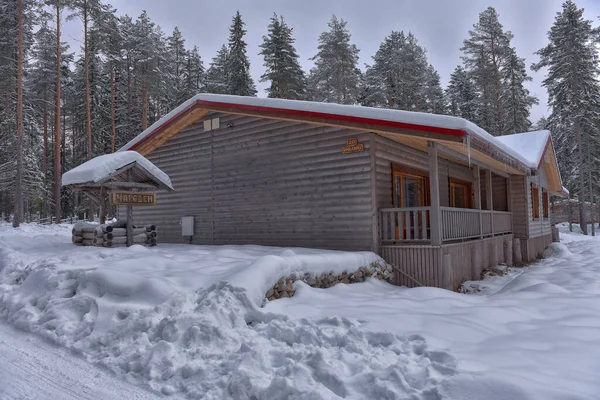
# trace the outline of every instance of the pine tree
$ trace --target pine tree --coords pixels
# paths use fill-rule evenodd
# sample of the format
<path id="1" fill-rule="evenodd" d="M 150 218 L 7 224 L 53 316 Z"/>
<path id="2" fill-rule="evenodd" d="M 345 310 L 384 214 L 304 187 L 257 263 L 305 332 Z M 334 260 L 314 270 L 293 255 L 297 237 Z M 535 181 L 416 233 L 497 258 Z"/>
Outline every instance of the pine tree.
<path id="1" fill-rule="evenodd" d="M 16 172 L 15 197 L 15 204 L 13 220 L 13 227 L 19 227 L 21 221 L 23 216 L 23 162 L 24 131 L 23 122 L 23 104 L 24 100 L 23 95 L 23 76 L 24 50 L 23 35 L 24 37 L 23 17 L 24 11 L 23 0 L 17 0 L 17 55 L 16 60 L 17 76 L 16 80 L 17 102 L 17 121 Z"/>
<path id="2" fill-rule="evenodd" d="M 567 188 L 573 192 L 577 191 L 580 208 L 580 222 L 582 231 L 587 235 L 587 225 L 583 205 L 589 192 L 591 200 L 593 189 L 591 191 L 592 171 L 597 171 L 600 165 L 597 155 L 600 149 L 597 144 L 600 133 L 597 123 L 600 119 L 600 85 L 597 79 L 600 73 L 600 68 L 594 43 L 599 31 L 592 27 L 592 21 L 583 18 L 583 9 L 579 9 L 573 1 L 569 0 L 563 3 L 562 11 L 558 13 L 551 29 L 548 33 L 549 44 L 537 52 L 541 60 L 531 66 L 536 71 L 546 67 L 548 71 L 542 85 L 548 89 L 549 105 L 553 108 L 548 121 L 554 137 L 558 160 L 564 175 Z"/>
<path id="3" fill-rule="evenodd" d="M 306 94 L 306 80 L 305 75 L 298 61 L 299 57 L 294 46 L 295 40 L 292 35 L 292 29 L 285 22 L 283 18 L 274 14 L 268 29 L 268 35 L 263 37 L 263 41 L 260 54 L 264 57 L 264 64 L 266 71 L 261 77 L 261 82 L 271 82 L 270 87 L 267 89 L 268 97 L 274 98 L 297 99 L 303 99 Z"/>
<path id="4" fill-rule="evenodd" d="M 54 78 L 56 62 L 55 54 L 56 38 L 55 33 L 49 25 L 49 15 L 44 14 L 39 29 L 36 33 L 36 40 L 32 52 L 33 63 L 30 70 L 30 80 L 31 90 L 35 95 L 38 100 L 34 105 L 36 111 L 41 118 L 42 122 L 43 136 L 43 170 L 47 170 L 48 148 L 48 127 L 49 115 L 51 111 L 48 106 L 51 102 L 52 94 L 54 91 Z"/>
<path id="5" fill-rule="evenodd" d="M 536 123 L 532 128 L 533 131 L 546 130 L 550 127 L 549 126 L 547 118 L 544 116 L 542 116 Z"/>
<path id="6" fill-rule="evenodd" d="M 170 109 L 174 108 L 186 100 L 185 86 L 186 84 L 185 75 L 185 65 L 187 57 L 187 53 L 185 47 L 185 40 L 177 26 L 175 27 L 171 36 L 167 38 L 167 51 L 168 57 L 167 62 L 169 66 L 166 71 L 168 76 L 167 82 L 170 89 L 168 96 L 167 108 Z"/>
<path id="7" fill-rule="evenodd" d="M 531 123 L 529 119 L 531 106 L 538 103 L 537 98 L 531 96 L 529 90 L 525 88 L 524 83 L 531 80 L 526 71 L 525 62 L 523 58 L 518 57 L 514 48 L 510 48 L 507 53 L 502 66 L 502 88 L 501 101 L 504 112 L 503 134 L 509 134 L 528 131 L 531 127 Z"/>
<path id="8" fill-rule="evenodd" d="M 447 101 L 444 92 L 442 88 L 439 74 L 432 65 L 429 65 L 426 71 L 427 80 L 426 81 L 426 92 L 425 90 L 426 107 L 425 111 L 435 114 L 445 114 L 447 111 Z"/>
<path id="9" fill-rule="evenodd" d="M 67 20 L 77 17 L 81 20 L 83 27 L 83 43 L 84 63 L 85 85 L 86 122 L 86 139 L 87 159 L 92 158 L 92 124 L 90 92 L 89 66 L 90 50 L 89 42 L 90 40 L 90 26 L 94 20 L 98 20 L 103 10 L 100 0 L 69 0 L 69 6 L 75 12 L 68 16 Z"/>
<path id="10" fill-rule="evenodd" d="M 205 73 L 203 63 L 197 45 L 192 50 L 187 52 L 186 57 L 183 75 L 185 83 L 184 86 L 183 100 L 186 100 L 204 90 L 204 79 Z"/>
<path id="11" fill-rule="evenodd" d="M 62 215 L 61 208 L 61 118 L 61 61 L 61 34 L 60 30 L 61 26 L 61 16 L 63 8 L 66 6 L 65 2 L 60 0 L 46 0 L 47 4 L 52 7 L 55 15 L 56 23 L 56 71 L 55 102 L 55 111 L 54 116 L 55 120 L 54 127 L 54 166 L 53 170 L 54 184 L 55 223 L 60 224 Z"/>
<path id="12" fill-rule="evenodd" d="M 311 100 L 344 104 L 356 104 L 360 94 L 359 83 L 361 79 L 361 72 L 357 66 L 359 55 L 359 50 L 355 45 L 350 43 L 351 35 L 346 27 L 347 23 L 343 19 L 339 19 L 334 15 L 328 24 L 330 30 L 322 33 L 319 38 L 318 52 L 312 59 L 315 63 L 315 67 L 311 69 L 308 81 L 309 96 Z"/>
<path id="13" fill-rule="evenodd" d="M 502 25 L 499 21 L 499 15 L 493 7 L 489 7 L 480 14 L 478 23 L 474 25 L 473 30 L 469 31 L 469 38 L 465 40 L 461 49 L 464 53 L 463 59 L 467 70 L 472 76 L 479 92 L 480 106 L 479 104 L 480 118 L 477 122 L 483 128 L 495 135 L 500 135 L 504 130 L 504 112 L 501 101 L 502 91 L 502 75 L 501 71 L 502 63 L 508 52 L 512 36 L 511 32 L 505 32 Z"/>
<path id="14" fill-rule="evenodd" d="M 226 46 L 222 45 L 216 56 L 212 60 L 206 74 L 206 90 L 208 93 L 221 94 L 231 94 L 229 91 L 228 79 L 229 75 L 228 70 L 228 62 L 229 52 Z"/>
<path id="15" fill-rule="evenodd" d="M 230 29 L 230 33 L 228 45 L 227 68 L 227 90 L 229 94 L 244 96 L 255 96 L 257 92 L 252 78 L 250 75 L 250 63 L 246 53 L 246 44 L 243 38 L 246 32 L 244 28 L 245 23 L 242 20 L 239 10 L 234 17 Z"/>
<path id="16" fill-rule="evenodd" d="M 449 84 L 446 90 L 446 94 L 449 104 L 449 111 L 451 115 L 461 117 L 471 121 L 478 121 L 478 96 L 473 82 L 469 75 L 461 66 L 457 66 L 453 73 L 451 75 Z"/>

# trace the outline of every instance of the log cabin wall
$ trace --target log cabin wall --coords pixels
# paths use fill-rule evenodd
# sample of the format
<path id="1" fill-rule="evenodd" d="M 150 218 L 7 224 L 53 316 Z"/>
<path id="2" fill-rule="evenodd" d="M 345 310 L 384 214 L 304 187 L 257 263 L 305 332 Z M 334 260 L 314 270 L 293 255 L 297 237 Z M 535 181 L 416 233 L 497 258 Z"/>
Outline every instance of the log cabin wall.
<path id="1" fill-rule="evenodd" d="M 513 233 L 515 238 L 524 239 L 528 237 L 529 222 L 530 216 L 528 208 L 528 201 L 530 201 L 530 195 L 528 195 L 528 180 L 526 176 L 516 175 L 511 175 L 510 179 L 512 203 Z"/>
<path id="2" fill-rule="evenodd" d="M 158 227 L 159 242 L 182 243 L 180 216 L 195 216 L 195 233 L 191 242 L 197 244 L 250 244 L 338 249 L 343 250 L 374 250 L 371 174 L 370 134 L 344 129 L 253 117 L 213 113 L 179 133 L 145 156 L 169 175 L 175 188 L 172 193 L 159 192 L 157 207 L 135 207 L 134 218 L 137 224 L 155 223 Z M 364 144 L 364 151 L 342 155 L 342 147 L 347 145 L 347 138 L 357 138 L 359 144 Z M 219 119 L 219 128 L 205 131 L 204 120 Z"/>
<path id="3" fill-rule="evenodd" d="M 507 193 L 507 180 L 505 177 L 492 173 L 492 199 L 493 209 L 497 211 L 509 211 Z"/>

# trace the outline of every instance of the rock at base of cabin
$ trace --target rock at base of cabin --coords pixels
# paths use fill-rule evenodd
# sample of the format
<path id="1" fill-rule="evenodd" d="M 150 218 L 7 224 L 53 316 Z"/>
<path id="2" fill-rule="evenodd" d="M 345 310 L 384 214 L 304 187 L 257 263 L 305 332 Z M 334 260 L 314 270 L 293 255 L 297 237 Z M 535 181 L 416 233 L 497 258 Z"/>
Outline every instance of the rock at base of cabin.
<path id="1" fill-rule="evenodd" d="M 306 278 L 305 277 L 304 281 L 307 285 L 311 286 L 315 286 L 317 284 L 317 280 L 314 277 L 310 276 Z"/>
<path id="2" fill-rule="evenodd" d="M 394 268 L 389 264 L 382 264 L 374 263 L 367 267 L 361 267 L 354 271 L 345 271 L 338 275 L 331 273 L 327 273 L 316 276 L 307 273 L 301 276 L 294 273 L 287 277 L 279 279 L 275 285 L 266 292 L 265 298 L 271 301 L 281 298 L 293 297 L 295 295 L 294 282 L 299 280 L 314 288 L 320 288 L 325 289 L 333 286 L 339 283 L 348 284 L 364 282 L 367 278 L 372 277 L 392 283 L 394 276 Z"/>

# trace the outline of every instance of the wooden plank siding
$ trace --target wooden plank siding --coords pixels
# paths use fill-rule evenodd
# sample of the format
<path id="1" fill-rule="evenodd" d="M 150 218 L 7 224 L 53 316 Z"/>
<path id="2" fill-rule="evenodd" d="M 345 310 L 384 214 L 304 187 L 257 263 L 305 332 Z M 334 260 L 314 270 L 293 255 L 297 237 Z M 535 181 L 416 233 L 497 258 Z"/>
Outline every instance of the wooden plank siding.
<path id="1" fill-rule="evenodd" d="M 175 190 L 171 193 L 159 192 L 157 207 L 136 207 L 133 217 L 138 224 L 153 223 L 159 227 L 159 242 L 182 243 L 180 217 L 186 215 L 195 216 L 195 233 L 192 244 L 251 244 L 356 250 L 373 250 L 370 141 L 371 135 L 346 129 L 236 115 L 212 113 L 153 150 L 147 157 L 171 177 Z M 362 152 L 342 154 L 341 150 L 349 137 L 355 137 L 366 147 Z M 203 126 L 204 119 L 220 118 L 220 128 L 205 132 Z"/>
<path id="2" fill-rule="evenodd" d="M 549 234 L 528 239 L 521 242 L 521 246 L 523 255 L 523 261 L 530 262 L 534 261 L 542 257 L 542 253 L 551 242 L 552 244 L 552 234 Z"/>
<path id="3" fill-rule="evenodd" d="M 539 174 L 539 175 L 527 177 L 528 187 L 527 193 L 528 199 L 528 221 L 529 225 L 528 234 L 528 238 L 534 238 L 551 234 L 551 222 L 550 218 L 544 218 L 543 215 L 542 200 L 543 202 L 542 190 L 548 190 L 548 182 L 544 174 Z M 532 183 L 539 188 L 538 203 L 536 204 L 532 204 L 531 186 Z M 539 218 L 533 219 L 533 207 L 539 207 Z"/>
<path id="4" fill-rule="evenodd" d="M 381 256 L 388 262 L 422 284 L 428 286 L 442 287 L 442 279 L 442 254 L 440 246 L 381 246 Z M 418 286 L 415 282 L 396 270 L 395 279 L 395 284 L 410 287 Z"/>
<path id="5" fill-rule="evenodd" d="M 498 211 L 508 211 L 507 186 L 507 179 L 501 176 L 492 173 L 492 186 L 493 200 L 492 202 L 493 206 L 493 210 Z"/>
<path id="6" fill-rule="evenodd" d="M 442 254 L 451 256 L 452 270 L 452 288 L 457 289 L 464 281 L 471 280 L 479 280 L 482 272 L 486 269 L 507 262 L 505 255 L 505 246 L 509 246 L 510 241 L 512 244 L 513 235 L 503 235 L 480 240 L 444 245 L 442 248 Z M 476 257 L 475 264 L 476 268 L 473 268 L 473 257 Z"/>
<path id="7" fill-rule="evenodd" d="M 530 194 L 528 194 L 527 181 L 527 177 L 518 175 L 511 175 L 510 179 L 511 181 L 511 191 L 513 206 L 512 212 L 513 220 L 513 233 L 515 238 L 524 239 L 528 237 L 529 222 L 530 216 L 528 208 L 528 203 L 530 200 Z"/>

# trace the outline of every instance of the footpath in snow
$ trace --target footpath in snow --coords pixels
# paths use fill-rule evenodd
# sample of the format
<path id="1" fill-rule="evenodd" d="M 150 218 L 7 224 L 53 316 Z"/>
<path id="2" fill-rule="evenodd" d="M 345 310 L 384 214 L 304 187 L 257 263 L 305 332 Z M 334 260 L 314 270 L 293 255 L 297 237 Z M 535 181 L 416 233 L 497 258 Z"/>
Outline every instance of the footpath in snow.
<path id="1" fill-rule="evenodd" d="M 69 226 L 41 227 L 27 224 L 16 232 L 6 225 L 0 225 L 0 319 L 78 352 L 89 361 L 103 365 L 123 379 L 175 398 L 238 399 L 476 399 L 497 400 L 562 399 L 600 399 L 600 241 L 562 232 L 565 244 L 554 244 L 543 261 L 526 269 L 512 269 L 508 275 L 467 284 L 478 293 L 460 294 L 434 288 L 399 288 L 372 278 L 362 283 L 317 289 L 295 282 L 296 296 L 271 302 L 262 307 L 264 293 L 281 277 L 293 272 L 337 272 L 366 265 L 378 259 L 374 254 L 242 246 L 161 245 L 151 249 L 140 247 L 109 249 L 72 246 Z"/>
<path id="2" fill-rule="evenodd" d="M 97 400 L 112 399 L 149 400 L 162 398 L 148 391 L 129 384 L 116 377 L 112 374 L 89 363 L 66 349 L 58 347 L 35 335 L 22 332 L 0 320 L 0 399 L 5 400 L 43 399 L 60 400 Z"/>

